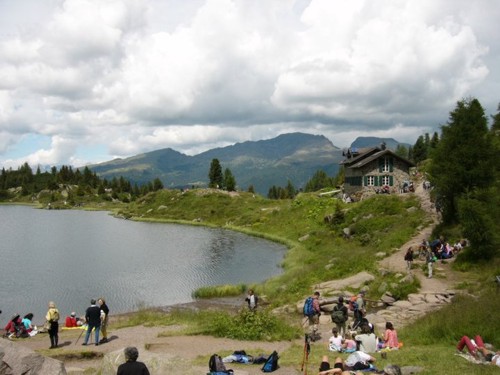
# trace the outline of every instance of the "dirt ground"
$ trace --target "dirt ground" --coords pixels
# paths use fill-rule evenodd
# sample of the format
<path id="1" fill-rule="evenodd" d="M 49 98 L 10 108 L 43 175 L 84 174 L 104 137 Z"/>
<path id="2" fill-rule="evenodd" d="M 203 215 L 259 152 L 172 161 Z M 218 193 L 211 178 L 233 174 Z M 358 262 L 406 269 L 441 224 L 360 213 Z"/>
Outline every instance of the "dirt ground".
<path id="1" fill-rule="evenodd" d="M 109 334 L 109 342 L 98 346 L 90 345 L 86 347 L 82 346 L 84 332 L 80 338 L 81 330 L 60 331 L 60 348 L 48 351 L 50 343 L 47 334 L 40 334 L 32 338 L 22 340 L 19 344 L 53 357 L 63 360 L 69 374 L 88 374 L 99 367 L 101 359 L 88 359 L 80 358 L 68 359 L 65 354 L 76 352 L 90 351 L 102 354 L 122 349 L 127 346 L 136 346 L 140 352 L 146 350 L 158 354 L 181 359 L 186 363 L 195 360 L 189 369 L 183 368 L 179 370 L 178 374 L 206 374 L 209 364 L 199 357 L 208 357 L 214 353 L 231 350 L 245 350 L 248 354 L 257 355 L 264 353 L 270 354 L 274 350 L 282 352 L 295 344 L 303 347 L 303 339 L 292 342 L 254 342 L 225 339 L 203 336 L 189 336 L 177 335 L 166 337 L 158 337 L 158 333 L 176 329 L 176 327 L 139 327 L 134 327 L 111 330 Z M 429 200 L 427 192 L 419 184 L 415 192 L 421 199 L 423 208 L 428 212 L 432 223 L 404 245 L 395 253 L 380 262 L 380 266 L 396 271 L 405 272 L 404 253 L 409 246 L 416 245 L 424 238 L 429 238 L 434 225 L 438 222 L 438 218 Z M 436 277 L 429 280 L 419 268 L 414 271 L 422 284 L 422 291 L 431 292 L 441 292 L 453 286 L 457 280 L 448 264 L 435 263 L 440 268 L 439 272 L 445 272 L 447 277 Z M 235 375 L 246 375 L 261 374 L 261 365 L 232 365 L 226 367 L 235 369 Z M 300 374 L 302 358 L 297 358 L 297 365 L 292 367 L 282 367 L 274 374 Z M 208 308 L 211 303 L 227 305 L 236 304 L 242 304 L 241 300 L 224 300 L 211 302 L 201 302 L 190 307 L 197 308 Z M 309 364 L 309 373 L 316 373 L 316 364 Z M 326 344 L 328 337 L 323 337 L 321 341 Z"/>

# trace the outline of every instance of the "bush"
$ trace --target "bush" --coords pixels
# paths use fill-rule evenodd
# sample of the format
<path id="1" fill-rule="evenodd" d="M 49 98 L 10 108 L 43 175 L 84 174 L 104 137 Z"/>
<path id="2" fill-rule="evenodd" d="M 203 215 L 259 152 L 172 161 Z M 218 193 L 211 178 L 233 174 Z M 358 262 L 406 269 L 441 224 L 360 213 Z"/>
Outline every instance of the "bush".
<path id="1" fill-rule="evenodd" d="M 224 337 L 241 340 L 263 340 L 267 341 L 288 340 L 294 339 L 300 336 L 298 330 L 289 325 L 266 309 L 263 309 L 253 312 L 245 308 L 240 310 L 238 314 L 234 316 L 224 312 L 213 312 L 208 314 L 204 334 L 210 334 L 219 337 Z"/>

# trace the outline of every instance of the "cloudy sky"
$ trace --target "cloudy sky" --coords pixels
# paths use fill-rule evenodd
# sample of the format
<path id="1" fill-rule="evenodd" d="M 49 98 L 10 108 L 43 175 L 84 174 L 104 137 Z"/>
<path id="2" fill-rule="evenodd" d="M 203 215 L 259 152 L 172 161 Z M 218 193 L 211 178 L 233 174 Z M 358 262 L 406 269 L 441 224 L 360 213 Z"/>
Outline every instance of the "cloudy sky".
<path id="1" fill-rule="evenodd" d="M 26 161 L 31 165 L 82 165 L 169 147 L 189 155 L 239 142 L 272 138 L 280 134 L 298 131 L 324 135 L 339 147 L 347 146 L 358 136 L 390 137 L 413 144 L 420 134 L 437 131 L 459 99 L 471 96 L 478 98 L 489 115 L 496 113 L 500 97 L 500 40 L 499 36 L 500 3 L 495 0 L 217 0 L 0 0 L 0 167 L 16 168 Z"/>

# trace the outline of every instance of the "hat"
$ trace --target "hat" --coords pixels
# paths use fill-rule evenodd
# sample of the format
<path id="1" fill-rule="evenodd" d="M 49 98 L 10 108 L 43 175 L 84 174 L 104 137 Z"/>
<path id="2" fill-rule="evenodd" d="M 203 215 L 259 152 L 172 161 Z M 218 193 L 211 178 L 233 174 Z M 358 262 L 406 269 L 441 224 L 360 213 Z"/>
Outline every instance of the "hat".
<path id="1" fill-rule="evenodd" d="M 361 295 L 365 295 L 366 293 L 366 291 L 364 290 L 362 290 L 358 293 Z"/>
<path id="2" fill-rule="evenodd" d="M 71 316 L 73 317 L 76 316 L 76 312 L 71 312 Z"/>

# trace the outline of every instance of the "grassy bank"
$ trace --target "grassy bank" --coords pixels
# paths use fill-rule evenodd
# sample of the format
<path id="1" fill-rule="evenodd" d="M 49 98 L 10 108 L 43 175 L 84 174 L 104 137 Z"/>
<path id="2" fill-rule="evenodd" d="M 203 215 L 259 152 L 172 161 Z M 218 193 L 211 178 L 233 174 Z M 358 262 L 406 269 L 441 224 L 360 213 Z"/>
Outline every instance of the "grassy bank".
<path id="1" fill-rule="evenodd" d="M 285 244 L 289 249 L 283 262 L 284 274 L 256 287 L 258 294 L 266 295 L 273 305 L 281 305 L 298 300 L 311 292 L 311 285 L 326 280 L 341 278 L 362 271 L 368 271 L 377 274 L 375 253 L 380 252 L 390 253 L 400 246 L 425 223 L 425 216 L 419 207 L 419 203 L 412 195 L 402 199 L 395 196 L 376 196 L 371 199 L 352 204 L 345 204 L 333 198 L 320 197 L 316 194 L 300 194 L 293 200 L 270 200 L 244 192 L 236 194 L 207 190 L 193 190 L 186 192 L 164 190 L 147 196 L 132 203 L 125 209 L 118 211 L 119 215 L 134 219 L 216 226 L 255 235 Z M 326 223 L 324 217 L 335 214 L 335 223 Z M 344 228 L 348 228 L 353 237 L 347 239 L 343 235 Z"/>

